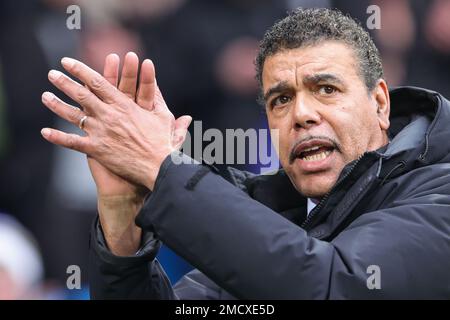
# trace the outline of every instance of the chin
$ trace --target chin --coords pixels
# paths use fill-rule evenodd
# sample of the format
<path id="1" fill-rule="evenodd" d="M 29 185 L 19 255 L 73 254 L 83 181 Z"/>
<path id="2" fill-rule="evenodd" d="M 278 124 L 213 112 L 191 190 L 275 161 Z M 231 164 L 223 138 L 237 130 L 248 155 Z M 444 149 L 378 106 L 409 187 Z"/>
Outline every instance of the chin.
<path id="1" fill-rule="evenodd" d="M 316 177 L 314 176 L 302 176 L 300 177 L 296 177 L 294 183 L 295 188 L 304 196 L 309 198 L 313 198 L 320 199 L 331 190 L 337 180 L 333 177 L 321 176 Z"/>

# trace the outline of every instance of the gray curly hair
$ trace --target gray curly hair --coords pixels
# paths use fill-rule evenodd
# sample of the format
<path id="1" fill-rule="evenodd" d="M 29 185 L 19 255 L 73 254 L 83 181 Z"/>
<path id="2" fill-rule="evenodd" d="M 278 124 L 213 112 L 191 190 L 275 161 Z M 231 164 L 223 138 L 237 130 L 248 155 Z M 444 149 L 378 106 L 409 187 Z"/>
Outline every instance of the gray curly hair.
<path id="1" fill-rule="evenodd" d="M 255 61 L 256 71 L 256 76 L 262 95 L 262 74 L 264 63 L 266 58 L 286 49 L 293 49 L 316 44 L 325 40 L 335 40 L 344 42 L 353 48 L 359 61 L 359 73 L 365 84 L 369 92 L 373 90 L 378 80 L 383 78 L 383 71 L 380 54 L 371 37 L 367 31 L 363 29 L 360 23 L 336 9 L 317 8 L 309 9 L 298 8 L 289 14 L 288 16 L 274 24 L 265 34 L 260 44 L 259 51 Z"/>

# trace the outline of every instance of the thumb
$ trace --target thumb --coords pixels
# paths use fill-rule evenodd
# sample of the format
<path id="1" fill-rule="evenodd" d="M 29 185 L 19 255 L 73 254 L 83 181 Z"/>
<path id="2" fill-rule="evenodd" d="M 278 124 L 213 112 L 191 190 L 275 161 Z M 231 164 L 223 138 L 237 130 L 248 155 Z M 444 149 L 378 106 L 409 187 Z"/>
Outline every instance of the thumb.
<path id="1" fill-rule="evenodd" d="M 184 141 L 186 137 L 187 131 L 188 133 L 188 128 L 192 121 L 192 117 L 187 115 L 183 116 L 182 116 L 175 120 L 175 126 L 173 136 L 173 140 L 174 146 L 178 149 L 180 148 Z"/>

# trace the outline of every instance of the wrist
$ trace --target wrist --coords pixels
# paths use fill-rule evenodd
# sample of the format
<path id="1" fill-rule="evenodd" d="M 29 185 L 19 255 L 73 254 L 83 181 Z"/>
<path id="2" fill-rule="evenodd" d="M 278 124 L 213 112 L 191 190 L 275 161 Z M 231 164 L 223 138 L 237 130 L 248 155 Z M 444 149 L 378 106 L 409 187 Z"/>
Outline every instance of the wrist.
<path id="1" fill-rule="evenodd" d="M 113 254 L 120 256 L 134 255 L 140 246 L 142 230 L 136 226 L 135 221 L 136 216 L 142 207 L 145 199 L 139 195 L 131 194 L 130 195 L 112 196 L 98 196 L 98 203 L 99 218 L 107 245 Z"/>

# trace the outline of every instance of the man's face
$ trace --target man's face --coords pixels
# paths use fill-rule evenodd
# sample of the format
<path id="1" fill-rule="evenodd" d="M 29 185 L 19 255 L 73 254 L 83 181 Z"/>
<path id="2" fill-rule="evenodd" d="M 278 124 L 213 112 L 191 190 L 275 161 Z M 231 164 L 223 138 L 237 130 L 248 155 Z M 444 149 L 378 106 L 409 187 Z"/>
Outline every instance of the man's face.
<path id="1" fill-rule="evenodd" d="M 307 197 L 320 198 L 332 188 L 344 166 L 348 163 L 356 159 L 366 151 L 375 150 L 387 143 L 386 131 L 389 126 L 389 99 L 386 84 L 382 80 L 370 95 L 358 73 L 359 69 L 354 51 L 344 43 L 333 41 L 325 41 L 316 45 L 281 51 L 265 60 L 262 76 L 267 115 L 270 129 L 279 129 L 279 148 L 278 153 L 281 163 L 297 190 Z"/>

